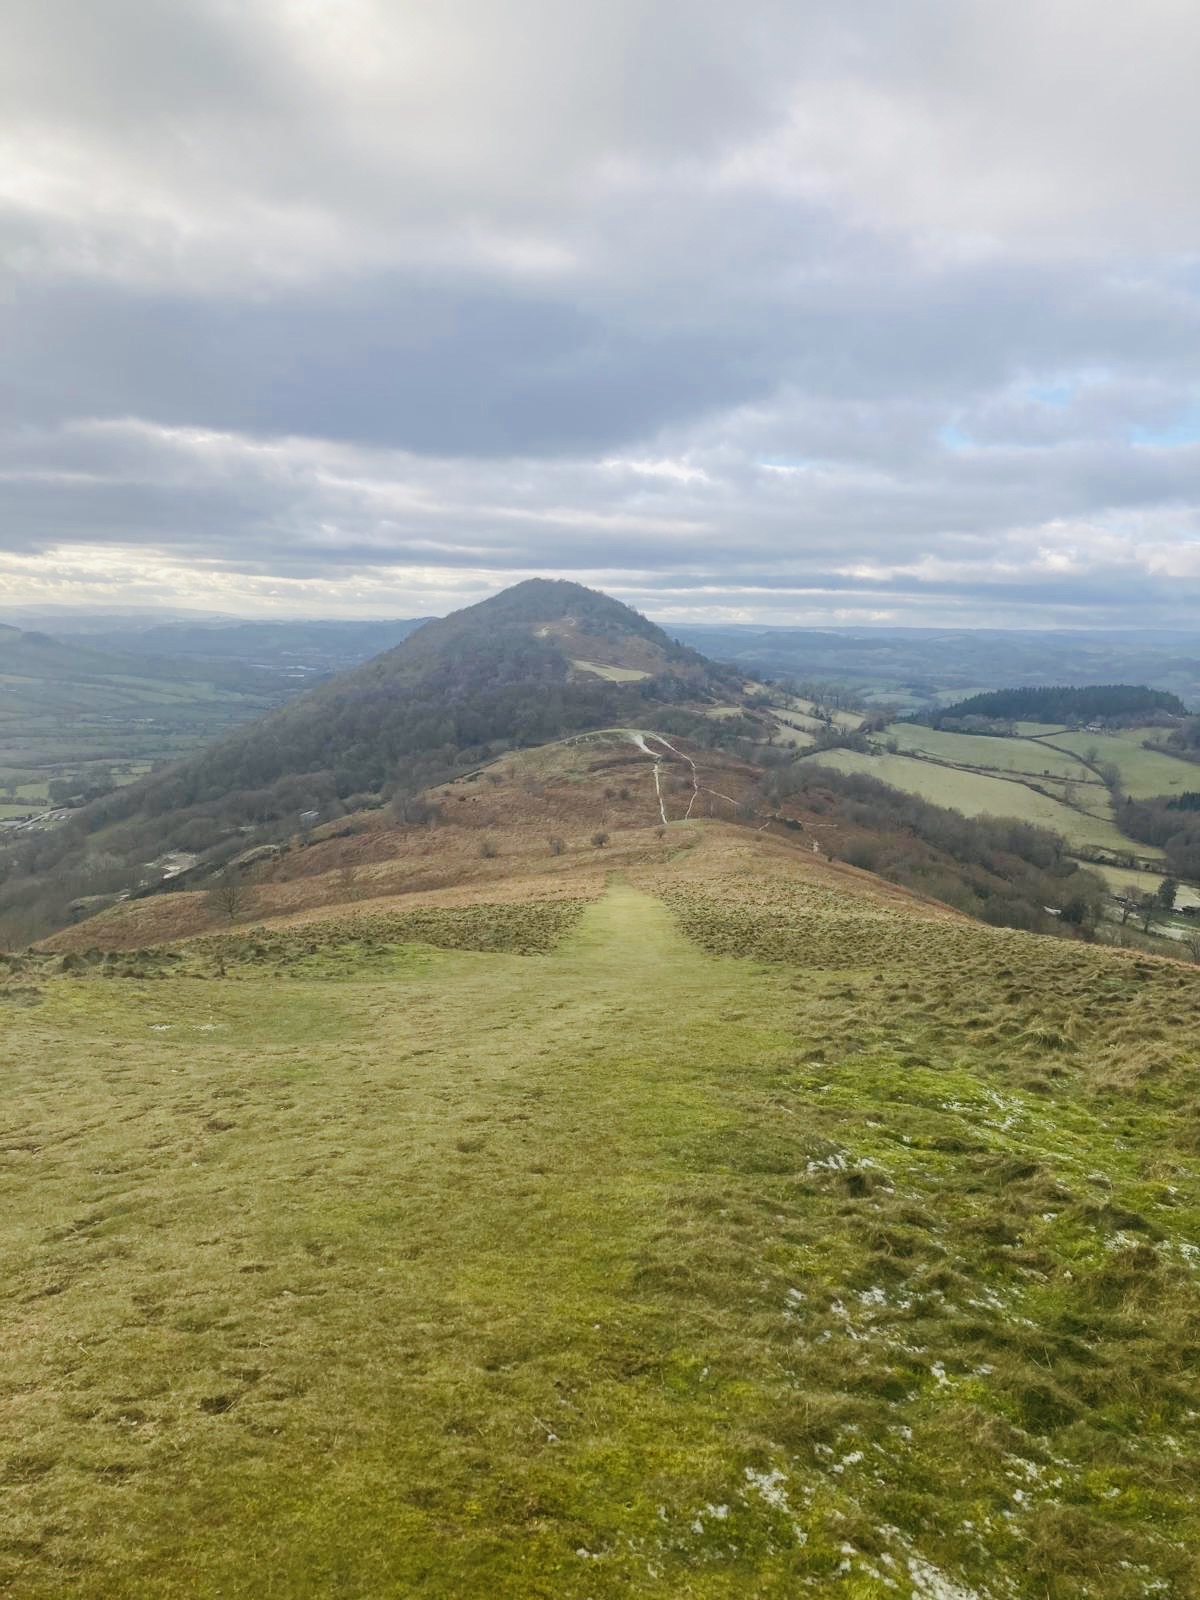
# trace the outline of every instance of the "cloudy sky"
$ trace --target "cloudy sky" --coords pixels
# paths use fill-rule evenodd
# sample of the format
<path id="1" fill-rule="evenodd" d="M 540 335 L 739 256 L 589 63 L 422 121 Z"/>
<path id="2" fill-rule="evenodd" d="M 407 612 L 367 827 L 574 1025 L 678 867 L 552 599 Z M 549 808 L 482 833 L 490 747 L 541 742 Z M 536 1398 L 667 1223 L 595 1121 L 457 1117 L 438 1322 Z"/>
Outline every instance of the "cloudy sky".
<path id="1" fill-rule="evenodd" d="M 788 0 L 50 0 L 5 0 L 0 33 L 0 604 L 167 604 L 247 614 L 402 615 L 445 611 L 533 573 L 578 577 L 667 620 L 1188 626 L 1200 612 L 1200 10 L 1192 0 L 861 0 L 854 5 Z"/>

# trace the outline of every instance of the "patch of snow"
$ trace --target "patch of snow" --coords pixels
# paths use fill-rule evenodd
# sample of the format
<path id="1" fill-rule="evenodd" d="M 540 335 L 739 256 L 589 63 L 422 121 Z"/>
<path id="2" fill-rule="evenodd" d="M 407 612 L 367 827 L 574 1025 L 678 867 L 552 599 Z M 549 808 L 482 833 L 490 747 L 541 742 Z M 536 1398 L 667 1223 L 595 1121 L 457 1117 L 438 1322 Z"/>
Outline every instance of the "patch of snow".
<path id="1" fill-rule="evenodd" d="M 774 1509 L 786 1512 L 790 1510 L 789 1498 L 784 1487 L 787 1481 L 786 1475 L 780 1469 L 774 1469 L 768 1472 L 759 1472 L 749 1466 L 744 1469 L 748 1484 Z"/>
<path id="2" fill-rule="evenodd" d="M 919 1556 L 911 1556 L 908 1561 L 909 1574 L 913 1585 L 914 1600 L 980 1600 L 978 1593 L 957 1583 Z"/>

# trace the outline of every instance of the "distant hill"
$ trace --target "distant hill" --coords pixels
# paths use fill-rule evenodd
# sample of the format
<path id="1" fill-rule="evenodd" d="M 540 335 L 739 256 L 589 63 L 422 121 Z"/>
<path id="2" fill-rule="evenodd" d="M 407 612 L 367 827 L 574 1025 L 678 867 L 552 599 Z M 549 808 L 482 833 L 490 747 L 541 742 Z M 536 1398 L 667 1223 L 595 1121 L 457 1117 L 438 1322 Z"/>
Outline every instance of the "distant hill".
<path id="1" fill-rule="evenodd" d="M 280 807 L 318 805 L 325 800 L 393 785 L 427 783 L 508 746 L 539 744 L 574 731 L 647 714 L 649 708 L 717 695 L 727 677 L 628 607 L 576 584 L 534 579 L 416 630 L 404 642 L 223 740 L 199 756 L 137 786 L 121 798 L 121 812 L 142 808 L 152 813 L 214 803 L 251 820 Z M 286 792 L 272 796 L 273 787 L 282 783 Z"/>
<path id="2" fill-rule="evenodd" d="M 972 718 L 1000 721 L 1028 721 L 1048 724 L 1085 724 L 1093 722 L 1127 721 L 1159 713 L 1183 717 L 1187 709 L 1174 693 L 1141 685 L 1109 684 L 1085 686 L 1046 686 L 1011 688 L 978 694 L 945 707 L 925 719 L 935 727 L 946 727 Z"/>
<path id="3" fill-rule="evenodd" d="M 211 662 L 240 663 L 300 676 L 326 674 L 346 669 L 396 646 L 430 618 L 357 621 L 324 620 L 292 621 L 174 620 L 141 627 L 124 624 L 118 629 L 90 632 L 85 636 L 93 649 L 121 649 L 139 655 Z"/>
<path id="4" fill-rule="evenodd" d="M 401 644 L 220 738 L 197 754 L 127 785 L 75 813 L 71 829 L 44 835 L 32 844 L 18 868 L 26 907 L 36 900 L 53 921 L 49 900 L 67 883 L 96 893 L 137 884 L 139 867 L 168 850 L 199 852 L 245 847 L 245 834 L 264 829 L 286 836 L 310 810 L 324 817 L 396 792 L 415 793 L 510 749 L 544 744 L 569 734 L 610 726 L 652 726 L 713 741 L 737 734 L 737 720 L 704 718 L 705 708 L 738 702 L 741 679 L 733 670 L 719 669 L 625 605 L 575 583 L 535 579 L 418 629 Z M 99 857 L 112 865 L 100 884 L 87 865 Z M 0 890 L 0 908 L 17 893 Z"/>
<path id="5" fill-rule="evenodd" d="M 292 678 L 245 663 L 167 658 L 122 651 L 90 636 L 62 638 L 0 624 L 0 827 L 7 828 L 69 797 L 101 793 L 147 772 L 152 766 L 186 756 L 234 727 L 267 711 L 296 689 Z"/>
<path id="6" fill-rule="evenodd" d="M 90 680 L 146 671 L 146 662 L 135 663 L 126 656 L 98 647 L 95 642 L 63 641 L 41 632 L 0 625 L 0 672 L 7 678 L 53 681 Z"/>
<path id="7" fill-rule="evenodd" d="M 1195 632 L 983 629 L 939 629 L 866 627 L 830 629 L 735 624 L 686 624 L 677 629 L 680 638 L 714 659 L 731 662 L 748 674 L 844 686 L 874 704 L 895 704 L 907 710 L 936 709 L 943 703 L 987 689 L 1050 684 L 1088 685 L 1114 680 L 1170 690 L 1188 704 L 1200 704 L 1200 645 Z"/>
<path id="8" fill-rule="evenodd" d="M 114 636 L 92 635 L 62 638 L 43 632 L 0 625 L 0 673 L 7 679 L 6 712 L 20 711 L 26 682 L 31 685 L 57 683 L 96 684 L 110 680 L 147 679 L 159 683 L 204 683 L 248 693 L 265 693 L 274 686 L 274 677 L 219 658 L 204 663 L 135 649 L 131 640 Z"/>

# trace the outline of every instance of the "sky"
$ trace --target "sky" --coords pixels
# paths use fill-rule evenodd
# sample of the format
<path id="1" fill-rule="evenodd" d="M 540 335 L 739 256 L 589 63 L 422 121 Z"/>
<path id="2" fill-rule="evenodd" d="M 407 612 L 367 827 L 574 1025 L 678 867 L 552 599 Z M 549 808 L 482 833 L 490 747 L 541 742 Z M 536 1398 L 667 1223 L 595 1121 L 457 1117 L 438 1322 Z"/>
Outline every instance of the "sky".
<path id="1" fill-rule="evenodd" d="M 533 574 L 577 578 L 664 620 L 1012 627 L 1191 627 L 1200 613 L 1200 13 L 1194 0 L 860 0 L 856 5 L 783 0 L 136 0 L 7 0 L 0 12 L 0 612 L 9 606 L 169 606 L 260 616 L 394 616 L 440 614 Z"/>

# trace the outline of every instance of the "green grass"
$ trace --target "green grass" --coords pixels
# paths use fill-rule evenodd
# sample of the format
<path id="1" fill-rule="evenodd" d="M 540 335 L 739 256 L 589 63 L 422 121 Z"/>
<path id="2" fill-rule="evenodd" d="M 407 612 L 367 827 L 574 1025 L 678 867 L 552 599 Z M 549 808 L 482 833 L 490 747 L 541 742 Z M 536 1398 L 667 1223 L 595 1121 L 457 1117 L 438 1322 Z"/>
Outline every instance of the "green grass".
<path id="1" fill-rule="evenodd" d="M 1196 1593 L 1200 1185 L 1196 1112 L 1200 974 L 955 921 L 933 921 L 745 872 L 696 887 L 667 879 L 668 905 L 624 885 L 534 937 L 502 907 L 470 913 L 472 950 L 300 930 L 106 962 L 16 961 L 1 988 L 6 1114 L 0 1180 L 5 1312 L 0 1589 L 7 1600 L 250 1597 L 765 1597 L 1173 1597 Z"/>
<path id="2" fill-rule="evenodd" d="M 1159 854 L 1153 848 L 1135 844 L 1123 835 L 1109 817 L 1086 814 L 1069 807 L 1048 793 L 1043 794 L 1019 781 L 970 770 L 963 770 L 900 754 L 867 755 L 847 750 L 821 751 L 810 759 L 844 772 L 859 772 L 940 805 L 951 807 L 971 816 L 987 814 L 1016 817 L 1061 834 L 1073 848 L 1098 848 L 1131 853 L 1147 859 Z"/>
<path id="3" fill-rule="evenodd" d="M 575 658 L 571 663 L 573 667 L 615 683 L 625 683 L 645 680 L 652 675 L 647 671 L 603 664 Z"/>
<path id="4" fill-rule="evenodd" d="M 1029 740 L 954 733 L 906 723 L 888 725 L 884 738 L 897 740 L 901 753 L 923 753 L 947 762 L 984 771 L 1024 774 L 1039 779 L 1046 776 L 1099 784 L 1096 775 L 1071 755 L 1044 747 Z"/>
<path id="5" fill-rule="evenodd" d="M 1112 762 L 1120 769 L 1123 791 L 1135 798 L 1177 793 L 1200 787 L 1200 767 L 1156 750 L 1146 750 L 1141 742 L 1148 737 L 1163 737 L 1163 729 L 1131 729 L 1128 734 L 1055 733 L 1047 736 L 1046 744 L 1081 755 L 1094 750 L 1100 763 Z"/>

